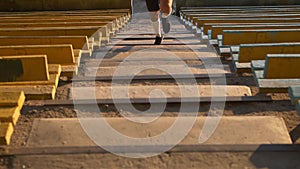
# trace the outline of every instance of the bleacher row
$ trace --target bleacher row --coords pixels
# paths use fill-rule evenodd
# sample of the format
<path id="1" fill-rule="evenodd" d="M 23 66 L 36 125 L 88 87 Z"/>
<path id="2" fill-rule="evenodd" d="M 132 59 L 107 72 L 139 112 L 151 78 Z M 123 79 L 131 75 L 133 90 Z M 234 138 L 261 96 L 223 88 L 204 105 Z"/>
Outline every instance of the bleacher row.
<path id="1" fill-rule="evenodd" d="M 256 81 L 260 93 L 287 93 L 289 90 L 293 104 L 297 104 L 297 109 L 300 113 L 300 102 L 298 102 L 300 94 L 300 71 L 299 67 L 300 63 L 300 6 L 246 6 L 242 7 L 185 7 L 181 8 L 180 15 L 182 22 L 199 33 L 202 41 L 206 41 L 218 51 L 221 56 L 232 58 L 232 64 L 235 71 L 240 74 L 252 72 Z"/>
<path id="2" fill-rule="evenodd" d="M 25 100 L 33 100 L 54 99 L 60 77 L 72 78 L 77 72 L 82 57 L 90 57 L 94 49 L 98 48 L 102 45 L 108 43 L 110 38 L 128 22 L 130 18 L 130 10 L 124 9 L 118 9 L 114 10 L 67 11 L 39 12 L 28 12 L 0 13 L 0 123 L 0 144 L 9 144 L 13 129 L 18 120 L 23 104 Z"/>

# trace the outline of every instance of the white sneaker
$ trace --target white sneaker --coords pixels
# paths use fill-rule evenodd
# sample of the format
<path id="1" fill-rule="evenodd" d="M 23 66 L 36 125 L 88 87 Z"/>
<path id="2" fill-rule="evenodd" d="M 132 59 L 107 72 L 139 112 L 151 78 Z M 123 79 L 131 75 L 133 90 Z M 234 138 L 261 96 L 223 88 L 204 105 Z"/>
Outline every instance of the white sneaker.
<path id="1" fill-rule="evenodd" d="M 162 24 L 164 33 L 166 33 L 166 34 L 170 32 L 170 23 L 168 18 L 162 18 Z"/>

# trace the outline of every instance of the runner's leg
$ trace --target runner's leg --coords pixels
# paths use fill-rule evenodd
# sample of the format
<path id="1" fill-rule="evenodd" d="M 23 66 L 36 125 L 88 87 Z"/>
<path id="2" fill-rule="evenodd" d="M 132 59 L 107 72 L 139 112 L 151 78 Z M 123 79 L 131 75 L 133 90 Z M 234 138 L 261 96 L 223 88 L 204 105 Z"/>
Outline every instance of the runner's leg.
<path id="1" fill-rule="evenodd" d="M 162 17 L 165 18 L 167 18 L 172 12 L 172 8 L 173 0 L 160 0 L 160 8 L 162 13 Z"/>
<path id="2" fill-rule="evenodd" d="M 156 35 L 156 39 L 154 44 L 158 45 L 162 43 L 161 42 L 163 38 L 161 33 L 160 24 L 160 16 L 159 18 L 160 13 L 159 0 L 146 0 L 147 7 L 150 12 L 150 16 L 152 23 L 154 31 Z"/>
<path id="3" fill-rule="evenodd" d="M 162 14 L 162 20 L 163 30 L 166 34 L 167 33 L 170 31 L 170 23 L 168 18 L 171 14 L 172 12 L 172 8 L 173 0 L 160 0 L 160 6 Z"/>

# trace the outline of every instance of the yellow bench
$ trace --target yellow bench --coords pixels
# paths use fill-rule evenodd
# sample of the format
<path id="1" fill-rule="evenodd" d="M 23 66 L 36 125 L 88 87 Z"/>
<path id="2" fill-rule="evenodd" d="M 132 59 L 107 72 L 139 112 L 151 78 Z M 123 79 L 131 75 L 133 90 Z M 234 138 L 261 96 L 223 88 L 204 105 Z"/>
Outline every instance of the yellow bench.
<path id="1" fill-rule="evenodd" d="M 15 126 L 21 114 L 20 112 L 22 108 L 25 101 L 25 96 L 23 92 L 10 92 L 4 93 L 0 92 L 0 105 L 3 101 L 3 103 L 9 103 L 9 102 L 13 103 L 17 103 L 17 105 L 12 105 L 0 106 L 0 122 L 3 123 L 11 123 Z"/>
<path id="2" fill-rule="evenodd" d="M 57 86 L 61 72 L 61 65 L 49 64 L 47 62 L 47 55 L 25 55 L 23 56 L 1 56 L 0 59 L 1 71 L 0 84 L 1 86 L 18 85 L 31 85 L 29 84 L 39 85 L 48 84 Z"/>
<path id="3" fill-rule="evenodd" d="M 87 37 L 88 36 L 0 36 L 0 46 L 30 45 L 45 45 L 70 44 L 73 46 L 74 52 L 76 58 L 77 55 L 80 59 L 80 55 L 89 56 L 91 56 L 94 42 L 90 40 L 90 42 Z"/>
<path id="4" fill-rule="evenodd" d="M 0 57 L 0 70 L 1 68 L 0 75 L 1 73 L 0 80 L 1 82 L 5 82 L 26 81 L 44 81 L 49 80 L 49 74 L 47 60 L 47 56 L 45 55 L 43 56 L 30 57 L 24 56 L 8 56 Z"/>
<path id="5" fill-rule="evenodd" d="M 20 116 L 20 109 L 17 107 L 0 107 L 0 120 L 2 124 L 3 122 L 12 123 L 14 125 L 16 125 L 18 120 Z"/>
<path id="6" fill-rule="evenodd" d="M 10 143 L 11 138 L 14 131 L 13 124 L 11 123 L 0 123 L 0 145 L 9 145 Z"/>
<path id="7" fill-rule="evenodd" d="M 291 25 L 295 25 L 299 23 L 292 23 L 294 22 L 290 23 L 289 22 L 285 23 L 226 23 L 220 22 L 218 23 L 205 23 L 201 30 L 202 30 L 203 35 L 208 35 L 210 29 L 211 31 L 212 29 L 212 27 L 215 26 L 251 26 L 255 25 L 260 26 L 266 26 L 281 25 L 286 26 Z"/>
<path id="8" fill-rule="evenodd" d="M 288 15 L 288 14 L 295 15 L 299 14 L 299 11 L 297 10 L 292 10 L 288 11 L 284 10 L 280 11 L 264 10 L 254 10 L 250 11 L 240 10 L 234 10 L 230 11 L 194 11 L 182 13 L 181 16 L 182 20 L 192 22 L 194 17 L 201 17 L 218 16 L 222 16 L 227 17 L 225 16 L 230 16 L 237 15 L 235 16 L 242 15 L 275 15 L 279 14 Z"/>
<path id="9" fill-rule="evenodd" d="M 244 6 L 234 7 L 236 6 L 225 7 L 219 8 L 214 6 L 214 8 L 192 7 L 181 8 L 180 14 L 182 17 L 183 18 L 187 20 L 191 19 L 190 17 L 196 14 L 205 14 L 209 15 L 220 14 L 248 14 L 255 13 L 253 14 L 263 13 L 261 14 L 268 13 L 277 13 L 281 12 L 290 13 L 299 13 L 299 9 L 295 7 L 289 6 L 290 7 L 285 7 L 279 8 L 281 7 L 277 6 L 275 8 L 270 6 L 266 7 L 260 6 Z"/>
<path id="10" fill-rule="evenodd" d="M 300 53 L 300 43 L 273 43 L 267 44 L 269 43 L 266 43 L 262 44 L 241 44 L 239 49 L 239 53 L 238 62 L 243 63 L 248 63 L 252 61 L 253 60 L 263 60 L 265 59 L 267 54 L 295 54 Z"/>
<path id="11" fill-rule="evenodd" d="M 237 18 L 197 18 L 196 22 L 199 29 L 204 26 L 205 23 L 220 23 L 218 22 L 227 23 L 284 23 L 289 22 L 296 23 L 300 21 L 300 18 L 239 18 L 237 15 Z"/>
<path id="12" fill-rule="evenodd" d="M 300 53 L 300 43 L 264 43 L 262 44 L 241 44 L 239 47 L 239 53 L 237 54 L 232 54 L 233 58 L 232 60 L 234 69 L 238 72 L 251 72 L 251 67 L 250 62 L 254 61 L 255 60 L 263 60 L 265 59 L 267 54 L 295 54 Z M 254 62 L 258 65 L 256 66 L 252 66 L 252 68 L 257 69 L 256 67 L 262 67 L 260 66 L 260 62 Z"/>
<path id="13" fill-rule="evenodd" d="M 265 61 L 265 65 L 264 70 L 258 70 L 254 72 L 254 76 L 256 80 L 256 82 L 259 88 L 260 93 L 284 93 L 288 92 L 288 88 L 291 86 L 300 85 L 300 69 L 298 69 L 300 62 L 300 55 L 298 54 L 268 54 Z"/>
<path id="14" fill-rule="evenodd" d="M 46 23 L 57 22 L 76 23 L 80 22 L 84 23 L 97 22 L 107 22 L 108 26 L 111 31 L 115 31 L 121 28 L 124 24 L 125 23 L 120 22 L 115 18 L 114 17 L 98 18 L 57 18 L 42 18 L 39 17 L 35 18 L 15 18 L 8 19 L 10 18 L 4 19 L 0 19 L 0 23 L 4 24 L 11 23 Z"/>
<path id="15" fill-rule="evenodd" d="M 24 28 L 28 29 L 33 28 L 67 28 L 86 27 L 84 28 L 93 27 L 91 28 L 96 27 L 99 29 L 96 31 L 101 32 L 103 38 L 109 38 L 111 32 L 114 33 L 115 28 L 112 23 L 113 22 L 54 22 L 44 23 L 46 22 L 38 23 L 26 23 L 18 22 L 16 23 L 0 23 L 0 28 L 4 29 L 11 28 Z"/>
<path id="16" fill-rule="evenodd" d="M 300 15 L 298 14 L 261 14 L 245 13 L 247 14 L 242 14 L 224 15 L 219 15 L 203 16 L 197 17 L 199 16 L 193 16 L 192 19 L 192 23 L 195 25 L 200 23 L 202 25 L 199 28 L 203 27 L 204 24 L 200 21 L 207 19 L 207 20 L 211 19 L 213 23 L 216 20 L 222 21 L 223 20 L 235 20 L 240 19 L 251 20 L 255 19 L 258 20 L 265 20 L 272 19 L 270 20 L 276 19 L 280 20 L 291 19 L 299 19 L 300 17 Z M 205 22 L 207 23 L 209 22 L 204 21 L 205 24 Z M 259 22 L 261 21 L 257 21 Z"/>
<path id="17" fill-rule="evenodd" d="M 101 41 L 101 36 L 102 38 L 101 32 L 99 32 L 99 27 L 54 27 L 50 28 L 0 28 L 0 36 L 83 36 L 94 37 L 96 42 L 97 41 Z"/>
<path id="18" fill-rule="evenodd" d="M 268 54 L 266 58 L 266 64 L 264 72 L 265 72 L 264 77 L 264 78 L 269 79 L 291 79 L 296 78 L 300 79 L 300 71 L 299 67 L 300 63 L 300 55 L 298 54 L 293 55 L 291 54 L 281 54 L 283 55 L 276 54 L 270 55 L 272 54 Z"/>
<path id="19" fill-rule="evenodd" d="M 300 29 L 272 29 L 270 30 L 225 30 L 223 31 L 222 40 L 222 46 L 237 46 L 241 44 L 265 43 L 270 43 L 291 42 L 299 42 L 300 40 Z"/>
<path id="20" fill-rule="evenodd" d="M 52 15 L 52 16 L 59 15 L 97 15 L 102 15 L 103 13 L 105 14 L 118 13 L 123 14 L 127 16 L 131 14 L 131 10 L 129 9 L 105 9 L 101 10 L 101 9 L 99 10 L 82 10 L 64 11 L 39 11 L 21 12 L 16 12 L 13 14 L 10 12 L 1 12 L 2 17 L 3 16 L 7 15 L 8 16 L 14 15 L 12 16 L 29 16 Z"/>
<path id="21" fill-rule="evenodd" d="M 20 112 L 22 108 L 25 101 L 25 96 L 23 92 L 19 92 L 0 92 L 0 145 L 8 145 L 10 142 L 10 140 L 14 130 L 14 126 L 15 126 L 18 120 L 21 113 Z"/>
<path id="22" fill-rule="evenodd" d="M 47 55 L 38 55 L 32 56 L 26 55 L 28 56 L 6 56 L 0 57 L 0 66 L 1 64 L 0 70 L 1 74 L 0 83 L 0 92 L 19 92 L 24 91 L 27 99 L 54 99 L 56 88 L 58 84 L 60 73 L 60 65 L 47 65 Z M 51 67 L 51 71 L 49 71 L 48 66 Z"/>
<path id="23" fill-rule="evenodd" d="M 61 64 L 62 74 L 60 75 L 64 76 L 73 77 L 73 74 L 77 74 L 78 68 L 78 63 L 76 63 L 72 45 L 26 45 L 22 46 L 0 46 L 0 56 L 9 56 L 30 55 L 47 55 L 47 60 L 48 64 Z"/>
<path id="24" fill-rule="evenodd" d="M 228 25 L 212 26 L 211 30 L 211 34 L 209 36 L 210 39 L 217 39 L 217 36 L 222 34 L 224 30 L 258 30 L 281 29 L 298 29 L 300 28 L 300 24 L 296 24 L 296 23 L 293 25 L 280 25 L 282 24 L 276 25 Z"/>
<path id="25" fill-rule="evenodd" d="M 24 92 L 0 92 L 0 107 L 19 107 L 17 108 L 21 109 L 25 100 L 25 97 Z"/>

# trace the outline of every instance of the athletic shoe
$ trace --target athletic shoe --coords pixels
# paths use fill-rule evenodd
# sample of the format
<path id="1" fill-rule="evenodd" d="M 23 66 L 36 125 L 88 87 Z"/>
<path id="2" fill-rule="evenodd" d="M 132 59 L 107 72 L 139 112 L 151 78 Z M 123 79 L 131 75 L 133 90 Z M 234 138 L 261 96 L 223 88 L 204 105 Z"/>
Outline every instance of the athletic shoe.
<path id="1" fill-rule="evenodd" d="M 163 34 L 161 37 L 157 36 L 156 36 L 154 45 L 160 45 L 161 44 L 163 39 Z"/>
<path id="2" fill-rule="evenodd" d="M 166 33 L 166 34 L 170 32 L 170 23 L 168 18 L 162 18 L 162 25 L 164 33 Z"/>

